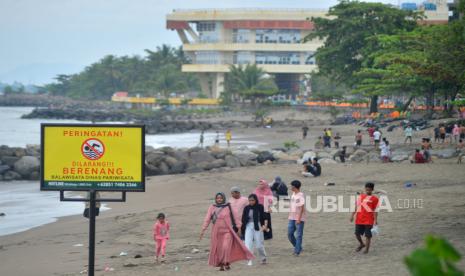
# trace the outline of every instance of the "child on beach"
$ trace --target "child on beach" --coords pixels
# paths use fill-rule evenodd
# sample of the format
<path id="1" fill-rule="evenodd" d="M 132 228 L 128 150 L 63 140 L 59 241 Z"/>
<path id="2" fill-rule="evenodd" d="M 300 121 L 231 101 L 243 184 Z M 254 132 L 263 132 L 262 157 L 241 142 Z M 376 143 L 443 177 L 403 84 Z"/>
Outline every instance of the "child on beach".
<path id="1" fill-rule="evenodd" d="M 170 237 L 169 232 L 170 228 L 170 224 L 165 220 L 165 216 L 163 213 L 159 213 L 157 217 L 157 220 L 153 227 L 153 237 L 156 244 L 156 263 L 157 261 L 158 263 L 160 254 L 161 254 L 161 263 L 165 262 L 166 246 L 167 241 Z"/>
<path id="2" fill-rule="evenodd" d="M 368 253 L 369 251 L 372 235 L 371 229 L 372 229 L 374 225 L 377 225 L 378 217 L 377 209 L 379 201 L 378 197 L 373 194 L 374 187 L 374 183 L 369 182 L 365 184 L 365 193 L 360 195 L 357 201 L 356 207 L 355 211 L 351 215 L 350 221 L 353 222 L 355 216 L 355 236 L 359 243 L 359 245 L 356 250 L 358 252 L 365 248 L 364 253 Z M 365 243 L 363 243 L 361 236 L 364 235 L 366 239 Z"/>

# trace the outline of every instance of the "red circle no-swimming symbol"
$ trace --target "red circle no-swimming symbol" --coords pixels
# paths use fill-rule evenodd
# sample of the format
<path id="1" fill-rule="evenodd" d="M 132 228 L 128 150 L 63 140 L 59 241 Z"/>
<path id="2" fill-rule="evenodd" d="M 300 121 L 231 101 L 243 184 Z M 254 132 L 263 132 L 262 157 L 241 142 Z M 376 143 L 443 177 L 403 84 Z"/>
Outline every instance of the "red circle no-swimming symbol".
<path id="1" fill-rule="evenodd" d="M 97 160 L 101 158 L 104 155 L 105 151 L 105 147 L 103 143 L 103 142 L 98 139 L 94 138 L 91 138 L 84 141 L 81 147 L 81 152 L 86 159 L 93 160 Z"/>

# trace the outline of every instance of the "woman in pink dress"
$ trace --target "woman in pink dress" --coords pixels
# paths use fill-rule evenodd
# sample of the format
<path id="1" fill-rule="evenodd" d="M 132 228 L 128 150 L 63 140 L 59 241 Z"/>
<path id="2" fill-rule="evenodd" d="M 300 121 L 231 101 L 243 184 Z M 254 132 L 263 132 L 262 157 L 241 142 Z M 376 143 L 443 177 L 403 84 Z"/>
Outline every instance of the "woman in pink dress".
<path id="1" fill-rule="evenodd" d="M 264 206 L 265 218 L 268 222 L 268 229 L 264 234 L 264 240 L 268 240 L 272 239 L 273 235 L 272 236 L 271 214 L 271 209 L 270 207 L 273 203 L 273 194 L 269 185 L 264 179 L 260 180 L 258 185 L 254 192 L 255 195 L 257 195 L 258 200 L 260 204 Z"/>
<path id="2" fill-rule="evenodd" d="M 226 203 L 226 196 L 222 193 L 217 193 L 215 197 L 215 204 L 210 206 L 204 220 L 199 240 L 201 240 L 210 223 L 213 223 L 211 234 L 210 252 L 208 262 L 210 266 L 220 267 L 220 271 L 229 270 L 231 263 L 242 260 L 253 260 L 254 258 L 253 254 L 248 250 L 237 234 L 237 229 L 232 229 L 239 224 L 238 218 L 235 218 L 229 204 Z"/>

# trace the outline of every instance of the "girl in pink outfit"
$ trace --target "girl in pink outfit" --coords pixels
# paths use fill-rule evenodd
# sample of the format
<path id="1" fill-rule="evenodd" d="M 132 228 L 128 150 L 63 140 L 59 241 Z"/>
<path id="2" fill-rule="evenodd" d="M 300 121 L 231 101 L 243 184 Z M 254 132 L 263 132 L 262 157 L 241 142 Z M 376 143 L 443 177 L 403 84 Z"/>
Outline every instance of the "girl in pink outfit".
<path id="1" fill-rule="evenodd" d="M 153 237 L 156 244 L 156 263 L 157 261 L 158 263 L 160 254 L 161 254 L 162 258 L 161 262 L 165 262 L 166 246 L 167 241 L 170 237 L 169 233 L 170 227 L 169 223 L 165 220 L 165 216 L 163 213 L 159 213 L 157 217 L 157 222 L 154 224 L 153 229 Z"/>
<path id="2" fill-rule="evenodd" d="M 226 204 L 226 197 L 222 192 L 215 195 L 215 204 L 210 206 L 204 220 L 199 240 L 201 240 L 210 223 L 213 223 L 211 234 L 210 252 L 209 256 L 208 265 L 216 267 L 220 267 L 220 271 L 229 270 L 231 263 L 242 260 L 250 260 L 255 259 L 253 255 L 245 246 L 237 234 L 238 229 L 233 229 L 239 224 L 239 220 L 234 216 L 229 204 Z"/>
<path id="3" fill-rule="evenodd" d="M 273 194 L 269 185 L 264 179 L 260 180 L 258 185 L 254 192 L 255 196 L 256 194 L 260 205 L 261 203 L 264 207 L 264 212 L 265 217 L 264 219 L 268 221 L 268 229 L 264 234 L 264 239 L 266 240 L 270 240 L 273 236 L 272 232 L 271 217 L 271 209 L 270 207 L 273 203 Z"/>
<path id="4" fill-rule="evenodd" d="M 461 130 L 459 126 L 457 125 L 459 124 L 454 124 L 454 128 L 453 128 L 452 132 L 455 142 L 456 144 L 457 142 L 458 141 Z"/>

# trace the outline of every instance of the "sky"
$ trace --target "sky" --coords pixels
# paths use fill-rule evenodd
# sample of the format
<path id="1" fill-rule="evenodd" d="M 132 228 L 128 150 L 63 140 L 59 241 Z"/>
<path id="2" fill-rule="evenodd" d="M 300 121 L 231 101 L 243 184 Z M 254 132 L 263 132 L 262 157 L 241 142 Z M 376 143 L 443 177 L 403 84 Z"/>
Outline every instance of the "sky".
<path id="1" fill-rule="evenodd" d="M 154 49 L 163 43 L 178 47 L 181 43 L 175 31 L 166 30 L 165 16 L 174 9 L 205 8 L 303 8 L 326 9 L 336 4 L 338 0 L 171 0 L 0 0 L 0 82 L 9 83 L 16 81 L 26 84 L 36 84 L 40 85 L 51 82 L 56 74 L 69 74 L 78 72 L 88 65 L 99 60 L 106 55 L 144 55 L 144 49 Z M 378 2 L 398 4 L 397 0 L 380 0 L 368 2 Z"/>

